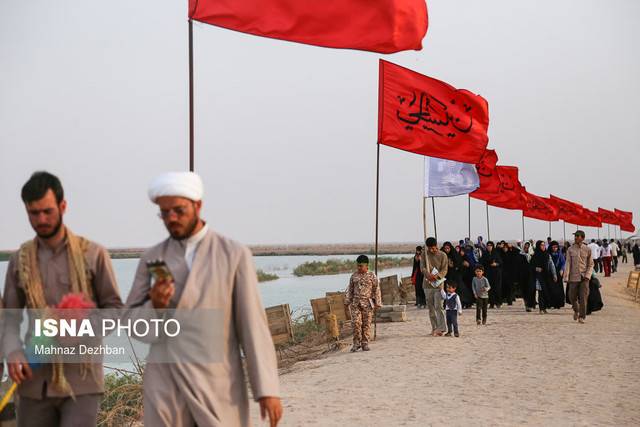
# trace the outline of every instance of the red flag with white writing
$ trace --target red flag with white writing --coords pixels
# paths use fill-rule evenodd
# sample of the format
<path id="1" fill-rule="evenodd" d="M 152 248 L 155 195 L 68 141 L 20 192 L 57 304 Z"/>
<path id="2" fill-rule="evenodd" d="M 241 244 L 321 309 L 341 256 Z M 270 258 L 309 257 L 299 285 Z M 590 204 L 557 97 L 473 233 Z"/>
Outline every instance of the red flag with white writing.
<path id="1" fill-rule="evenodd" d="M 495 196 L 495 194 L 499 191 L 500 181 L 496 169 L 498 158 L 497 153 L 491 149 L 486 149 L 482 156 L 480 161 L 476 165 L 476 169 L 479 179 L 479 188 L 471 193 L 470 196 L 481 200 L 486 200 Z"/>
<path id="2" fill-rule="evenodd" d="M 477 164 L 485 151 L 488 141 L 487 133 L 489 122 L 488 103 L 484 98 L 464 89 L 458 89 L 446 83 L 380 59 L 379 94 L 378 143 L 418 154 L 468 163 Z"/>
<path id="3" fill-rule="evenodd" d="M 527 191 L 523 188 L 523 194 L 525 201 L 525 207 L 522 214 L 526 217 L 547 221 L 558 221 L 558 210 L 549 198 L 538 196 Z"/>
<path id="4" fill-rule="evenodd" d="M 500 182 L 499 192 L 494 196 L 488 199 L 487 202 L 490 205 L 507 209 L 525 209 L 525 200 L 523 196 L 523 188 L 518 178 L 518 168 L 513 166 L 497 166 L 496 169 Z"/>
<path id="5" fill-rule="evenodd" d="M 553 195 L 550 195 L 550 201 L 555 205 L 558 210 L 558 216 L 560 220 L 574 224 L 579 224 L 582 220 L 582 212 L 584 208 L 579 204 L 557 197 Z"/>
<path id="6" fill-rule="evenodd" d="M 353 49 L 385 53 L 392 53 L 408 50 L 420 50 L 428 25 L 426 0 L 230 0 L 189 0 L 189 17 L 194 20 L 228 29 L 259 36 L 325 47 Z"/>

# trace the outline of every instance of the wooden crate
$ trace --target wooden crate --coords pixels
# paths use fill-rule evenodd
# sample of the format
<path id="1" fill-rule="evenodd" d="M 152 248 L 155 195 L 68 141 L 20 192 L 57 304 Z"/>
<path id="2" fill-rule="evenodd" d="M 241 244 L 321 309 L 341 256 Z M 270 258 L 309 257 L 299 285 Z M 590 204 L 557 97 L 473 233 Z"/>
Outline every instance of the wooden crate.
<path id="1" fill-rule="evenodd" d="M 328 300 L 325 296 L 324 298 L 319 298 L 310 300 L 310 302 L 315 322 L 318 324 L 324 323 L 324 316 L 330 312 L 330 308 Z"/>
<path id="2" fill-rule="evenodd" d="M 393 305 L 398 304 L 400 300 L 398 283 L 398 279 L 397 275 L 380 278 L 380 286 L 382 297 L 382 305 Z"/>
<path id="3" fill-rule="evenodd" d="M 400 299 L 400 304 L 416 303 L 416 298 L 415 287 L 412 282 L 412 276 L 402 277 L 399 289 Z"/>
<path id="4" fill-rule="evenodd" d="M 635 288 L 638 283 L 640 280 L 640 271 L 630 271 L 627 284 L 627 288 L 631 288 L 629 287 Z"/>
<path id="5" fill-rule="evenodd" d="M 279 345 L 293 341 L 293 331 L 291 319 L 291 312 L 288 304 L 275 306 L 266 308 L 265 311 L 267 316 L 269 328 L 274 344 Z"/>

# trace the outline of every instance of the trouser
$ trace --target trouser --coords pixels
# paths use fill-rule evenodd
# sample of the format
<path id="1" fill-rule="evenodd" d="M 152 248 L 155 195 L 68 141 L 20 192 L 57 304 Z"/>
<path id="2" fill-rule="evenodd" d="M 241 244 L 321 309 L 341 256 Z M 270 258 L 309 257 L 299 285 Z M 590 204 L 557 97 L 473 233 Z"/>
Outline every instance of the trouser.
<path id="1" fill-rule="evenodd" d="M 422 306 L 426 305 L 425 294 L 425 292 L 422 286 L 422 283 L 416 283 L 415 287 L 416 297 L 416 305 L 421 306 Z"/>
<path id="2" fill-rule="evenodd" d="M 594 258 L 594 272 L 598 273 L 602 271 L 602 267 L 601 260 L 600 258 L 596 258 L 595 260 Z"/>
<path id="3" fill-rule="evenodd" d="M 487 316 L 488 298 L 476 298 L 476 320 L 478 321 L 483 320 L 481 321 L 485 323 L 486 323 Z M 481 318 L 482 315 L 482 319 Z"/>
<path id="4" fill-rule="evenodd" d="M 545 310 L 547 309 L 548 303 L 545 298 L 544 293 L 542 289 L 542 285 L 537 283 L 536 286 L 538 297 L 538 307 L 540 311 Z M 538 286 L 540 286 L 540 289 L 538 289 Z"/>
<path id="5" fill-rule="evenodd" d="M 609 277 L 611 274 L 611 257 L 609 256 L 607 257 L 602 257 L 603 266 L 605 277 Z"/>
<path id="6" fill-rule="evenodd" d="M 589 291 L 589 280 L 583 280 L 579 282 L 569 282 L 569 297 L 572 304 L 573 310 L 576 313 L 578 313 L 579 318 L 586 319 L 586 309 L 588 301 Z"/>
<path id="7" fill-rule="evenodd" d="M 626 264 L 627 263 L 628 263 L 627 253 L 626 252 L 622 254 L 622 258 L 621 262 Z"/>
<path id="8" fill-rule="evenodd" d="M 371 325 L 373 317 L 373 310 L 370 306 L 362 304 L 351 304 L 350 307 L 353 329 L 353 341 L 354 345 L 368 344 L 370 337 Z"/>
<path id="9" fill-rule="evenodd" d="M 68 427 L 91 426 L 97 425 L 97 414 L 102 395 L 100 394 L 88 394 L 84 395 L 75 396 L 75 401 L 72 397 L 59 398 L 47 397 L 43 399 L 33 399 L 20 396 L 18 406 L 18 414 L 17 419 L 19 427 Z"/>
<path id="10" fill-rule="evenodd" d="M 434 332 L 444 332 L 445 328 L 445 318 L 443 306 L 443 300 L 440 289 L 435 289 L 429 286 L 425 288 L 425 293 L 431 326 Z"/>
<path id="11" fill-rule="evenodd" d="M 617 255 L 612 257 L 613 264 L 612 269 L 613 272 L 617 272 L 618 262 L 618 257 Z"/>
<path id="12" fill-rule="evenodd" d="M 457 334 L 459 333 L 457 316 L 458 314 L 457 310 L 446 310 L 447 333 L 453 333 Z"/>

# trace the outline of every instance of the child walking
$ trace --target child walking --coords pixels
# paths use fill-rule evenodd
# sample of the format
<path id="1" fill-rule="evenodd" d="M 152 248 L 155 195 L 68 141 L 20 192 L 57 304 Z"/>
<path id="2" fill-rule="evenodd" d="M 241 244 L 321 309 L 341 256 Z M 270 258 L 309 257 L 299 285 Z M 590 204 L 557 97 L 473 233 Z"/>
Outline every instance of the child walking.
<path id="1" fill-rule="evenodd" d="M 447 293 L 445 297 L 446 321 L 447 325 L 447 332 L 444 336 L 451 336 L 453 331 L 455 337 L 459 337 L 459 333 L 457 316 L 462 314 L 462 307 L 460 299 L 456 292 L 456 284 L 452 282 L 448 282 L 446 286 L 447 289 Z"/>
<path id="2" fill-rule="evenodd" d="M 474 295 L 476 299 L 476 320 L 479 326 L 482 320 L 482 325 L 486 325 L 487 315 L 487 310 L 490 286 L 488 279 L 484 275 L 484 270 L 482 266 L 477 266 L 475 269 L 475 276 L 472 281 L 472 287 Z"/>

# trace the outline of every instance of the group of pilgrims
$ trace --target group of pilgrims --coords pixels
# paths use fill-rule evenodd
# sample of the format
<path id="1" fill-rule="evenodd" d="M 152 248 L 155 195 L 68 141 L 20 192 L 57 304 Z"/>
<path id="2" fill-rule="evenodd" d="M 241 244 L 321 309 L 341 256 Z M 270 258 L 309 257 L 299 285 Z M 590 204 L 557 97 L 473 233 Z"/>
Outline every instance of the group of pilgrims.
<path id="1" fill-rule="evenodd" d="M 448 241 L 444 243 L 440 249 L 448 257 L 447 283 L 456 283 L 456 292 L 464 309 L 473 307 L 476 302 L 471 282 L 475 276 L 476 267 L 481 266 L 490 285 L 488 306 L 492 309 L 499 309 L 504 305 L 512 306 L 517 298 L 523 298 L 526 312 L 531 312 L 537 308 L 541 314 L 547 314 L 549 309 L 558 309 L 571 304 L 562 280 L 565 266 L 565 255 L 570 242 L 561 245 L 553 239 L 512 243 L 502 240 L 496 244 L 492 241 L 484 242 L 483 236 L 479 236 L 474 244 L 468 237 L 455 245 Z M 412 280 L 415 286 L 416 296 L 416 305 L 419 309 L 428 307 L 423 286 L 423 273 L 420 267 L 420 260 L 423 250 L 423 246 L 417 246 L 413 261 Z M 589 292 L 587 314 L 602 309 L 603 303 L 599 289 L 601 285 L 594 272 L 589 284 Z"/>

